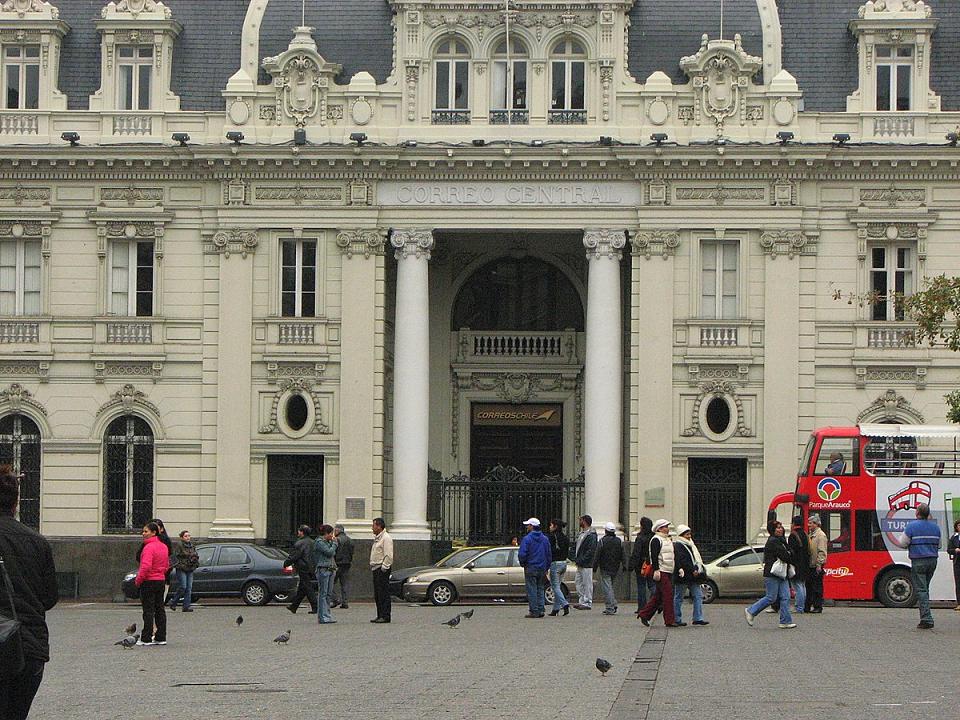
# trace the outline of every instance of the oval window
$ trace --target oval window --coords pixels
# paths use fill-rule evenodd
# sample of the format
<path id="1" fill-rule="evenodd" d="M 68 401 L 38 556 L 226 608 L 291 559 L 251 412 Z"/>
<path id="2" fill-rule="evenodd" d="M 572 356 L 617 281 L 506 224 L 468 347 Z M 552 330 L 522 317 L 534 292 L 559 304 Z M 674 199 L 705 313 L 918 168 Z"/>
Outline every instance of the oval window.
<path id="1" fill-rule="evenodd" d="M 707 425 L 710 431 L 716 435 L 723 435 L 728 430 L 731 420 L 730 406 L 723 397 L 714 397 L 709 403 L 707 407 L 706 418 Z"/>
<path id="2" fill-rule="evenodd" d="M 285 408 L 286 424 L 292 431 L 296 432 L 302 430 L 305 426 L 307 422 L 309 414 L 309 409 L 305 398 L 299 394 L 293 394 L 288 400 Z"/>

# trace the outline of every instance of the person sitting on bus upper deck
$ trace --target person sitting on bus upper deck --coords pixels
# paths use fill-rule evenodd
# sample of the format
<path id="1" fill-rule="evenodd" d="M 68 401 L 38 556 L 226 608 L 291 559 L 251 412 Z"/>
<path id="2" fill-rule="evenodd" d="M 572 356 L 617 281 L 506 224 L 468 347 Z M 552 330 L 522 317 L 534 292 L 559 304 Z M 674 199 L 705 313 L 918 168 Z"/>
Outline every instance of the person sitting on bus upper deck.
<path id="1" fill-rule="evenodd" d="M 845 474 L 846 466 L 842 453 L 838 452 L 833 452 L 830 456 L 830 461 L 825 469 L 824 473 L 830 475 Z"/>

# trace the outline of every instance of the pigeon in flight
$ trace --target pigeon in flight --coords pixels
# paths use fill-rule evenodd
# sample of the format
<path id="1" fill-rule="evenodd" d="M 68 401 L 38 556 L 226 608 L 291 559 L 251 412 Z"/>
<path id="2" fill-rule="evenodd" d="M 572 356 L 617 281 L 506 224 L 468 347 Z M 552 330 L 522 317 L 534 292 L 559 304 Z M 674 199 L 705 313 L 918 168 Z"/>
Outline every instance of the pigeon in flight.
<path id="1" fill-rule="evenodd" d="M 137 628 L 137 624 L 133 623 L 125 628 L 125 632 L 128 636 L 133 634 L 135 633 Z"/>
<path id="2" fill-rule="evenodd" d="M 273 640 L 279 645 L 281 644 L 286 645 L 290 639 L 291 630 L 288 629 Z"/>
<path id="3" fill-rule="evenodd" d="M 140 636 L 137 634 L 135 635 L 129 635 L 121 640 L 114 643 L 115 646 L 118 645 L 122 646 L 125 650 L 135 646 Z"/>
<path id="4" fill-rule="evenodd" d="M 458 614 L 451 619 L 441 624 L 447 625 L 452 628 L 454 628 L 458 626 L 461 620 L 461 616 Z"/>
<path id="5" fill-rule="evenodd" d="M 611 663 L 602 658 L 597 658 L 595 665 L 597 669 L 601 672 L 603 677 L 611 668 Z"/>
<path id="6" fill-rule="evenodd" d="M 236 624 L 238 628 L 243 624 L 244 620 L 242 615 L 238 615 L 236 619 Z"/>
<path id="7" fill-rule="evenodd" d="M 461 617 L 468 619 L 470 619 L 473 617 L 475 609 L 471 608 L 470 610 L 463 613 L 461 613 Z"/>

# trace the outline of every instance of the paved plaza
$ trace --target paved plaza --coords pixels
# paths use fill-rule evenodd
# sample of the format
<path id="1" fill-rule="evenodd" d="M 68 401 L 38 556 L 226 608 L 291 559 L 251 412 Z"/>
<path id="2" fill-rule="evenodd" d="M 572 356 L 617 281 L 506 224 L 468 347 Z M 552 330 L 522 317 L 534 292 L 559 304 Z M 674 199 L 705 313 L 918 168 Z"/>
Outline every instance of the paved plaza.
<path id="1" fill-rule="evenodd" d="M 778 631 L 774 615 L 761 615 L 752 629 L 745 626 L 741 604 L 707 606 L 709 627 L 665 630 L 658 616 L 650 630 L 641 626 L 625 603 L 616 617 L 578 611 L 564 617 L 524 620 L 525 605 L 478 605 L 474 617 L 452 630 L 440 624 L 468 606 L 443 609 L 395 604 L 392 625 L 371 625 L 372 605 L 355 602 L 348 611 L 335 611 L 338 624 L 322 627 L 304 610 L 292 617 L 283 607 L 205 606 L 190 615 L 169 614 L 169 646 L 126 649 L 112 646 L 128 623 L 140 621 L 139 605 L 86 604 L 61 606 L 48 614 L 52 643 L 52 659 L 31 717 L 50 720 L 179 717 L 202 718 L 311 718 L 418 720 L 447 717 L 474 720 L 515 717 L 572 720 L 591 718 L 679 720 L 701 716 L 742 720 L 782 718 L 954 720 L 960 707 L 960 691 L 953 671 L 960 639 L 960 612 L 936 610 L 937 628 L 931 632 L 916 631 L 917 611 L 851 607 L 827 608 L 822 616 L 799 616 L 797 630 Z M 614 668 L 603 678 L 593 666 L 597 655 L 609 660 Z M 288 647 L 275 645 L 272 639 L 287 628 L 293 632 Z M 241 628 L 234 623 L 238 613 L 245 618 Z"/>

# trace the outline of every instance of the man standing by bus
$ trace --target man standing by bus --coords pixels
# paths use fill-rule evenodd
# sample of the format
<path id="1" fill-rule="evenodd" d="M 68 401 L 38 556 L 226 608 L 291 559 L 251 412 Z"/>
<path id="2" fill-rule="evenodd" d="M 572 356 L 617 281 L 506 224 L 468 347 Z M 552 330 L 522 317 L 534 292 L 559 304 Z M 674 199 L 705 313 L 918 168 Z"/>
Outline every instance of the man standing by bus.
<path id="1" fill-rule="evenodd" d="M 804 613 L 821 613 L 823 601 L 823 584 L 824 568 L 827 558 L 827 549 L 828 545 L 826 535 L 821 528 L 821 520 L 819 514 L 810 514 L 808 521 L 809 535 L 809 564 L 810 570 L 807 580 Z"/>
<path id="2" fill-rule="evenodd" d="M 907 548 L 911 562 L 911 576 L 917 595 L 920 617 L 919 629 L 933 629 L 934 621 L 930 607 L 929 586 L 936 569 L 941 538 L 941 532 L 938 524 L 931 520 L 929 506 L 921 502 L 916 509 L 916 520 L 909 522 L 899 540 L 900 545 Z"/>

